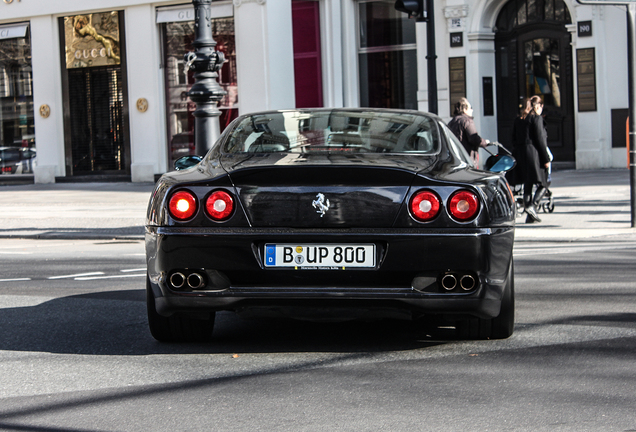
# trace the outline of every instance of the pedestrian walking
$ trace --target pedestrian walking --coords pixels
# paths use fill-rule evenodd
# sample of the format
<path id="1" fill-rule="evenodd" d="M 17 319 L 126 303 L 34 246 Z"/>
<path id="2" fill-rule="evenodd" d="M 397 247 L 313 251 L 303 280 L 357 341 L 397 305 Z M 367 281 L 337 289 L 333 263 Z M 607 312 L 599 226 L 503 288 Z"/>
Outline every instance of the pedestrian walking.
<path id="1" fill-rule="evenodd" d="M 491 141 L 481 138 L 477 132 L 473 117 L 473 108 L 467 99 L 463 97 L 455 104 L 454 116 L 448 124 L 449 129 L 454 133 L 470 155 L 476 168 L 479 168 L 479 153 L 478 151 L 480 147 L 486 147 Z"/>
<path id="2" fill-rule="evenodd" d="M 535 95 L 525 101 L 519 117 L 515 119 L 513 126 L 513 153 L 517 161 L 515 184 L 523 184 L 523 197 L 524 207 L 527 214 L 526 223 L 542 222 L 537 213 L 537 206 L 548 188 L 548 175 L 552 157 L 547 145 L 547 133 L 545 123 L 542 116 L 543 106 L 541 98 Z"/>

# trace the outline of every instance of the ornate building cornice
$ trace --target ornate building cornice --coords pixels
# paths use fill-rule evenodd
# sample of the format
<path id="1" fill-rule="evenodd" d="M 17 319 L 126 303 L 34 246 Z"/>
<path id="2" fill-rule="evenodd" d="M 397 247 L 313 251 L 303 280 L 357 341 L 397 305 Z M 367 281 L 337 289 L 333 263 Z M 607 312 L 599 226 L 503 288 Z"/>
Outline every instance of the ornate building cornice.
<path id="1" fill-rule="evenodd" d="M 468 5 L 461 5 L 457 6 L 449 6 L 444 8 L 444 15 L 447 20 L 447 28 L 449 32 L 454 31 L 459 31 L 464 29 L 465 25 L 465 20 L 468 15 Z"/>
<path id="2" fill-rule="evenodd" d="M 267 0 L 233 0 L 233 3 L 234 7 L 238 8 L 239 7 L 243 4 L 246 3 L 256 3 L 260 5 L 264 5 L 265 4 Z"/>

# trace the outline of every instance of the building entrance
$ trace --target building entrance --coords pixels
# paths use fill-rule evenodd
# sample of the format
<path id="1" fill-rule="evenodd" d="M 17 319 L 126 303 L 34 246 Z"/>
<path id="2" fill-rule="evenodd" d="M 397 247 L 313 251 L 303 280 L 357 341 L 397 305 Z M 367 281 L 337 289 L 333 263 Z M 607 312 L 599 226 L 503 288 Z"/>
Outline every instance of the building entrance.
<path id="1" fill-rule="evenodd" d="M 63 18 L 66 70 L 63 74 L 65 106 L 66 176 L 89 175 L 130 175 L 130 149 L 128 135 L 128 121 L 125 108 L 126 100 L 120 32 L 119 30 L 121 18 L 119 12 L 107 12 L 69 17 Z"/>
<path id="2" fill-rule="evenodd" d="M 127 167 L 127 160 L 124 142 L 123 111 L 123 101 L 121 83 L 121 71 L 119 67 L 104 67 L 98 68 L 74 69 L 69 71 L 69 102 L 71 138 L 72 175 L 111 173 L 125 174 Z"/>
<path id="3" fill-rule="evenodd" d="M 510 142 L 512 135 L 512 126 L 524 99 L 536 95 L 540 96 L 544 103 L 544 113 L 547 126 L 548 144 L 556 162 L 573 162 L 575 153 L 573 87 L 571 36 L 565 25 L 571 23 L 570 13 L 562 0 L 510 0 L 500 13 L 497 22 L 495 43 L 496 49 L 498 100 L 498 132 L 499 140 L 505 143 Z"/>

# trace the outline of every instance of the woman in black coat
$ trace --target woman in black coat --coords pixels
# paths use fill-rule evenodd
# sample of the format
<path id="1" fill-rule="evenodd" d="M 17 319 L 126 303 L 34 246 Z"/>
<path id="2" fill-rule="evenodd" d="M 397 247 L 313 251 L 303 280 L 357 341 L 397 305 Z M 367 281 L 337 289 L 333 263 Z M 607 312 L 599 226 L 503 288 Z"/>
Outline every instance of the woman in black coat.
<path id="1" fill-rule="evenodd" d="M 547 133 L 542 116 L 543 104 L 539 96 L 534 96 L 526 100 L 525 106 L 520 115 L 515 121 L 513 127 L 513 141 L 515 156 L 517 160 L 517 183 L 524 184 L 524 206 L 528 216 L 526 222 L 541 222 L 536 212 L 536 208 L 544 194 L 548 185 L 547 180 L 547 170 L 550 166 L 551 156 L 547 146 Z M 536 184 L 537 188 L 533 197 L 533 189 Z"/>

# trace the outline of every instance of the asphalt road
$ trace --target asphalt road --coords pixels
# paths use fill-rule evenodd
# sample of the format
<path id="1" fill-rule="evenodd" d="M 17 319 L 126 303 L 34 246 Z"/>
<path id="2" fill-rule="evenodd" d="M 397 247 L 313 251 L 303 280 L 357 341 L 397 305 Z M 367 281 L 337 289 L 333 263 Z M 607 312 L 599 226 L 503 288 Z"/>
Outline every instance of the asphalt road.
<path id="1" fill-rule="evenodd" d="M 532 242 L 518 244 L 515 250 L 517 321 L 515 335 L 508 340 L 475 342 L 436 340 L 401 322 L 347 323 L 309 323 L 293 321 L 245 320 L 227 312 L 218 315 L 214 344 L 159 344 L 150 337 L 145 318 L 143 242 L 135 241 L 45 240 L 0 240 L 0 430 L 15 431 L 379 431 L 636 431 L 636 305 L 636 283 L 633 272 L 636 241 Z"/>

